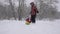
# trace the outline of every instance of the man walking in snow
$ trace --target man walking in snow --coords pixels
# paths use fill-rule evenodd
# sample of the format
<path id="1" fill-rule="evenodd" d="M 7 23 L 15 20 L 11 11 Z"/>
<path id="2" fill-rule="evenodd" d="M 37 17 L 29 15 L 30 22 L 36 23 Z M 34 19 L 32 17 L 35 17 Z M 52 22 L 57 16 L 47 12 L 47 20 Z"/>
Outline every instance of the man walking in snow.
<path id="1" fill-rule="evenodd" d="M 35 2 L 32 2 L 30 3 L 31 7 L 31 22 L 34 23 L 35 23 L 36 14 L 39 13 L 34 3 Z"/>

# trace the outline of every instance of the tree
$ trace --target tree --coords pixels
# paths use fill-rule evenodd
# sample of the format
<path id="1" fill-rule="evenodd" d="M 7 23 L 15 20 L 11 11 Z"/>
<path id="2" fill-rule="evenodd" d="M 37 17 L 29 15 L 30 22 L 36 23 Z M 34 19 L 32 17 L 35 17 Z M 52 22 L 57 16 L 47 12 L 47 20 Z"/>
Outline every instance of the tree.
<path id="1" fill-rule="evenodd" d="M 12 13 L 13 16 L 16 21 L 16 15 L 14 14 L 16 14 L 14 9 L 14 5 L 15 3 L 11 1 L 13 0 L 5 0 L 5 2 L 9 3 Z"/>
<path id="2" fill-rule="evenodd" d="M 54 17 L 57 11 L 56 6 L 54 3 L 56 0 L 39 0 L 40 2 L 40 17 L 38 18 L 54 18 L 53 15 Z"/>
<path id="3" fill-rule="evenodd" d="M 15 12 L 14 9 L 14 5 L 12 4 L 12 0 L 9 0 L 9 4 L 10 3 L 13 14 L 13 16 L 15 19 L 16 20 Z"/>
<path id="4" fill-rule="evenodd" d="M 24 8 L 24 0 L 19 0 L 19 4 L 18 11 L 18 19 L 21 20 L 23 16 L 24 12 L 23 14 Z"/>

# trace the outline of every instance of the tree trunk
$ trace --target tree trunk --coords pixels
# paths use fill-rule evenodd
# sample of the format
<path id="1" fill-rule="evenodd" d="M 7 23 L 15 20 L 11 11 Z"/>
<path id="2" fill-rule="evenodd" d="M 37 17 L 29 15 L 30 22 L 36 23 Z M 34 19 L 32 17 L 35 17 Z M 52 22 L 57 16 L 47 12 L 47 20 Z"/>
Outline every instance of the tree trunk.
<path id="1" fill-rule="evenodd" d="M 19 0 L 19 4 L 18 11 L 18 19 L 21 20 L 22 20 L 24 8 L 24 0 Z"/>
<path id="2" fill-rule="evenodd" d="M 14 10 L 14 6 L 12 4 L 12 0 L 9 0 L 9 4 L 10 3 L 13 14 L 13 16 L 15 19 L 16 21 L 15 11 Z"/>

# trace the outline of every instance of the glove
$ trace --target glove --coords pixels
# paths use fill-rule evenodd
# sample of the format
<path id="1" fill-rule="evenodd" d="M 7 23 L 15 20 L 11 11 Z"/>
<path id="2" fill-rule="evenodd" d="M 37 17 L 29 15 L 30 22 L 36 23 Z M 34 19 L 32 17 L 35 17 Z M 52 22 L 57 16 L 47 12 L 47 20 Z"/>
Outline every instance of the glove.
<path id="1" fill-rule="evenodd" d="M 39 13 L 39 11 L 36 12 Z"/>

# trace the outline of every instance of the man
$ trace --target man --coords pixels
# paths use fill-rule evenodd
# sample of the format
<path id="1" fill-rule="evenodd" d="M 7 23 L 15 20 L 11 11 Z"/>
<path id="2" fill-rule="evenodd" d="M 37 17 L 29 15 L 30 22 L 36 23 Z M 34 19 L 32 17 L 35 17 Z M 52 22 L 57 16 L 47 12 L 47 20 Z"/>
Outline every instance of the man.
<path id="1" fill-rule="evenodd" d="M 34 23 L 35 23 L 36 14 L 39 13 L 34 3 L 35 2 L 32 2 L 30 3 L 31 7 L 31 22 Z"/>

